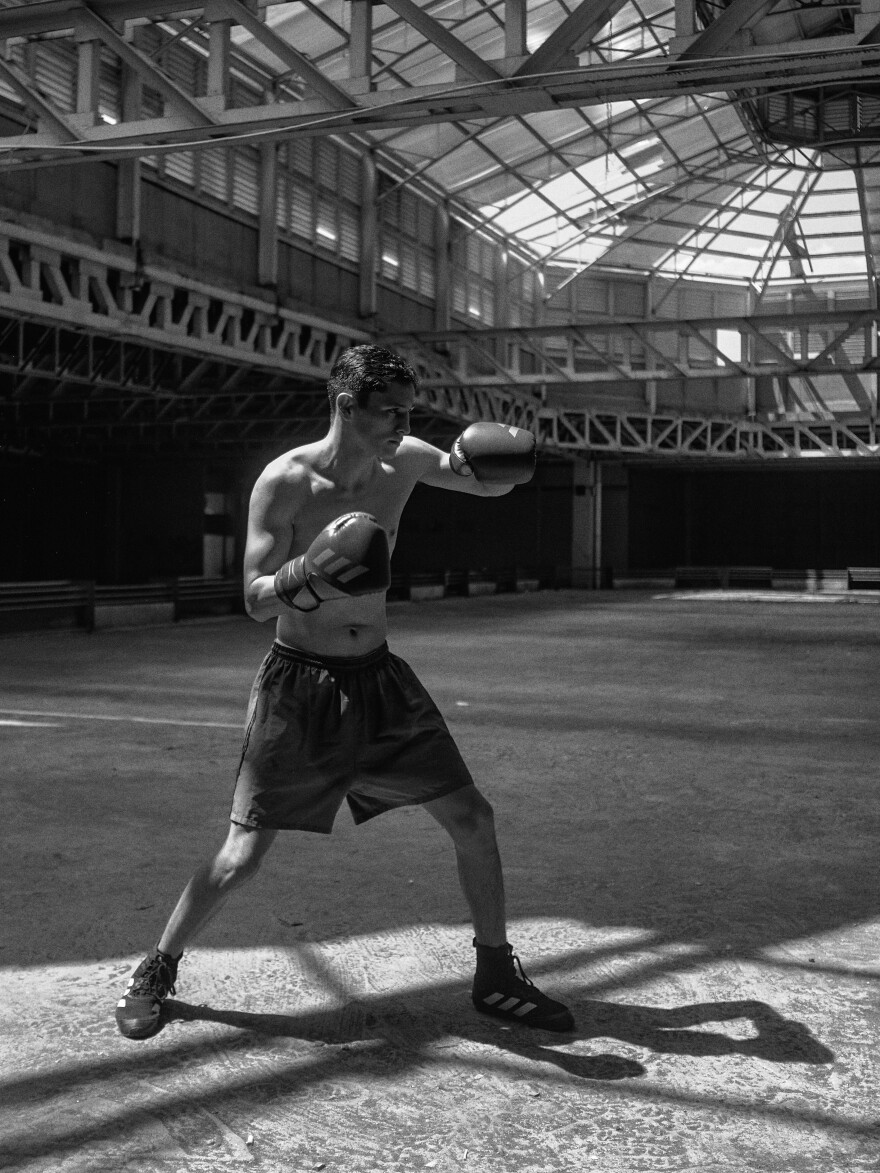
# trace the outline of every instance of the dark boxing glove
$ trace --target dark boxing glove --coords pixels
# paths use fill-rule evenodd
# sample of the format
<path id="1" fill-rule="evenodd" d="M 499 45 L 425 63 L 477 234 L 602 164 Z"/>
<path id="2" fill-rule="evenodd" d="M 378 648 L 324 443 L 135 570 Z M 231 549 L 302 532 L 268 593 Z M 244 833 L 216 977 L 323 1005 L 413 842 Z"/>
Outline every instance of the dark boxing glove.
<path id="1" fill-rule="evenodd" d="M 365 513 L 353 512 L 341 516 L 324 528 L 311 544 L 306 552 L 285 563 L 276 573 L 274 581 L 275 592 L 286 605 L 301 611 L 313 611 L 325 600 L 315 589 L 316 582 L 322 582 L 347 595 L 352 596 L 383 592 L 390 584 L 390 556 L 386 532 L 373 516 Z"/>
<path id="2" fill-rule="evenodd" d="M 456 440 L 450 453 L 450 466 L 457 474 L 465 476 L 474 475 L 480 483 L 520 484 L 529 481 L 534 475 L 536 439 L 530 430 L 493 422 L 483 422 L 470 425 Z"/>

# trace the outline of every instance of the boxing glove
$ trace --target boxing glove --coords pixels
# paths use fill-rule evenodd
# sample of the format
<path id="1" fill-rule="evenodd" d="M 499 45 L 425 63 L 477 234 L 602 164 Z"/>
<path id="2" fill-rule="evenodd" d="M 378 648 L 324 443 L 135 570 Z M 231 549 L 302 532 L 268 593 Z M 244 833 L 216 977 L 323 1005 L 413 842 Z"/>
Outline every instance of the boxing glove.
<path id="1" fill-rule="evenodd" d="M 315 583 L 321 582 L 346 595 L 355 596 L 383 592 L 390 584 L 390 556 L 386 532 L 371 514 L 353 512 L 341 516 L 324 528 L 313 541 L 306 552 L 285 563 L 275 574 L 274 585 L 277 596 L 288 606 L 301 611 L 314 611 L 325 599 L 315 590 Z"/>
<path id="2" fill-rule="evenodd" d="M 474 475 L 480 483 L 520 484 L 529 481 L 534 474 L 536 438 L 531 431 L 513 426 L 491 422 L 481 422 L 470 425 L 456 440 L 450 453 L 450 466 L 457 474 L 465 476 Z"/>

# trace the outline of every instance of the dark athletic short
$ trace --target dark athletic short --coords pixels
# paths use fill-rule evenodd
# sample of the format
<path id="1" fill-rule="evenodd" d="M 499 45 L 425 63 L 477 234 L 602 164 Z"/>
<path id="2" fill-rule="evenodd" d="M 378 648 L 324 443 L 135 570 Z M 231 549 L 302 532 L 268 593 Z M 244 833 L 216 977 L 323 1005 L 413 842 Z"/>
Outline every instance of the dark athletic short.
<path id="1" fill-rule="evenodd" d="M 338 809 L 346 799 L 357 824 L 398 806 L 426 803 L 474 782 L 436 705 L 409 666 L 384 646 L 366 655 L 352 658 L 320 657 L 276 642 L 262 663 L 252 690 L 231 815 L 232 822 L 267 829 L 293 829 L 330 833 Z"/>

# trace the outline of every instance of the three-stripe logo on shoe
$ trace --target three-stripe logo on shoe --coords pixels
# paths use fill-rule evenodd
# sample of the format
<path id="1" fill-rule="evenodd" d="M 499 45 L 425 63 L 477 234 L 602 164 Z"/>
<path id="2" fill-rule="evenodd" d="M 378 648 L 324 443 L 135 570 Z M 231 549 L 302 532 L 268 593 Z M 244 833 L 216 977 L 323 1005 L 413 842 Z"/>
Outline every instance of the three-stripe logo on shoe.
<path id="1" fill-rule="evenodd" d="M 520 1018 L 536 1008 L 537 1004 L 512 996 L 505 998 L 504 994 L 496 992 L 483 998 L 483 1003 L 490 1006 L 494 1006 L 496 1010 L 508 1012 Z"/>

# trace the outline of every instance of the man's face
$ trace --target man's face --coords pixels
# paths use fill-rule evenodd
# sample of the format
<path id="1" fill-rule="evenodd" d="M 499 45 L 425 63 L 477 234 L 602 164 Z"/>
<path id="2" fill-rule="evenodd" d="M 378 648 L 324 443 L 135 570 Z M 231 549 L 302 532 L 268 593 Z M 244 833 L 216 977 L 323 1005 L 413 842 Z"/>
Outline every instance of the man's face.
<path id="1" fill-rule="evenodd" d="M 365 405 L 353 404 L 350 419 L 359 436 L 371 446 L 380 457 L 388 458 L 395 454 L 404 436 L 410 433 L 410 413 L 416 400 L 413 386 L 408 383 L 393 382 L 386 385 L 384 391 L 371 393 Z"/>

